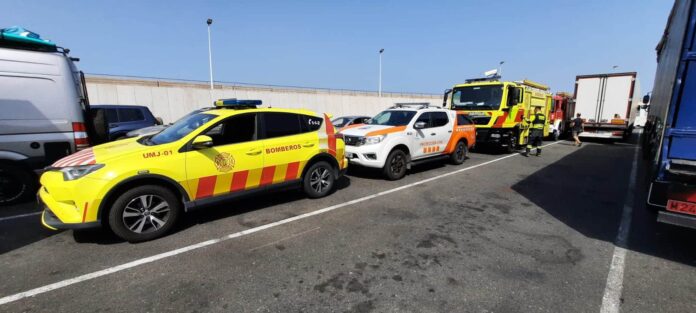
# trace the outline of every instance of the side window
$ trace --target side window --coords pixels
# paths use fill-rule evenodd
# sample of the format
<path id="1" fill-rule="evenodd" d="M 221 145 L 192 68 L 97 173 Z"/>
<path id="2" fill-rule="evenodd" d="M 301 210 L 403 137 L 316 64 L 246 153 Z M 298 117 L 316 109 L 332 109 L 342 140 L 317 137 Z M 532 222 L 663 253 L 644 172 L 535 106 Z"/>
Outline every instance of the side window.
<path id="1" fill-rule="evenodd" d="M 318 130 L 321 126 L 323 122 L 323 119 L 319 117 L 305 115 L 301 115 L 300 120 L 302 128 L 302 132 L 309 132 Z M 340 126 L 335 126 L 338 127 Z"/>
<path id="2" fill-rule="evenodd" d="M 106 117 L 107 122 L 110 123 L 117 123 L 119 122 L 117 113 L 116 109 L 104 109 Z"/>
<path id="3" fill-rule="evenodd" d="M 145 120 L 144 116 L 141 110 L 137 109 L 118 109 L 119 121 L 122 122 L 126 122 L 141 121 Z"/>
<path id="4" fill-rule="evenodd" d="M 369 118 L 365 117 L 361 118 L 358 118 L 354 124 L 362 124 L 366 123 Z"/>
<path id="5" fill-rule="evenodd" d="M 418 118 L 415 123 L 422 122 L 423 122 L 426 124 L 425 128 L 429 128 L 432 127 L 431 115 L 433 115 L 429 112 L 424 112 L 426 113 L 422 113 Z"/>
<path id="6" fill-rule="evenodd" d="M 207 131 L 206 131 L 205 135 L 210 136 L 213 140 L 213 146 L 220 146 L 251 141 L 256 140 L 256 116 L 255 112 L 250 114 L 243 114 L 230 117 L 220 122 Z"/>
<path id="7" fill-rule="evenodd" d="M 447 125 L 449 121 L 447 114 L 448 113 L 442 112 L 432 112 L 432 118 L 431 116 L 432 123 L 432 127 L 441 127 Z"/>
<path id="8" fill-rule="evenodd" d="M 266 139 L 293 135 L 303 133 L 303 128 L 300 122 L 299 115 L 290 113 L 264 113 L 264 125 L 265 137 Z"/>
<path id="9" fill-rule="evenodd" d="M 461 126 L 464 125 L 470 125 L 474 123 L 466 116 L 462 114 L 457 114 L 457 125 Z"/>

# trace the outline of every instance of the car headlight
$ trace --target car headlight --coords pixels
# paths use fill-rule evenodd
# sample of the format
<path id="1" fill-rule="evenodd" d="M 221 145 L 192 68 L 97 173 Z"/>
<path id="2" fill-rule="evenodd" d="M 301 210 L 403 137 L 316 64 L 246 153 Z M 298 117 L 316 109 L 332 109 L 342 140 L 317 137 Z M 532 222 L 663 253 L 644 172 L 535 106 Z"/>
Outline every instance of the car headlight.
<path id="1" fill-rule="evenodd" d="M 90 165 L 72 166 L 58 169 L 63 173 L 64 181 L 70 181 L 78 179 L 103 167 L 105 164 L 94 164 Z"/>
<path id="2" fill-rule="evenodd" d="M 376 144 L 381 142 L 386 136 L 387 135 L 379 135 L 377 136 L 373 136 L 365 137 L 364 142 L 365 145 Z"/>

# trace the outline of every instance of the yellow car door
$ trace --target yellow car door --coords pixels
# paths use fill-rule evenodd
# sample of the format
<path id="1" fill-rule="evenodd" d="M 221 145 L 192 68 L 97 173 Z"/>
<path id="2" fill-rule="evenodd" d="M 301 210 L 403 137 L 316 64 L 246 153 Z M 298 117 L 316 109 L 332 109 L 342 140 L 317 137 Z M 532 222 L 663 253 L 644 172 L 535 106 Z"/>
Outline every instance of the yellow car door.
<path id="1" fill-rule="evenodd" d="M 257 113 L 242 113 L 227 118 L 219 122 L 200 135 L 209 136 L 212 140 L 212 144 L 205 146 L 193 147 L 191 151 L 186 152 L 186 169 L 190 198 L 195 201 L 232 192 L 242 191 L 256 188 L 260 186 L 261 178 L 264 165 L 263 154 L 263 144 L 257 140 Z"/>
<path id="2" fill-rule="evenodd" d="M 262 127 L 264 151 L 264 168 L 261 178 L 261 185 L 268 185 L 294 181 L 299 179 L 304 168 L 310 158 L 319 153 L 320 144 L 317 130 L 322 122 L 322 118 L 294 113 L 276 112 L 264 112 L 262 116 Z"/>

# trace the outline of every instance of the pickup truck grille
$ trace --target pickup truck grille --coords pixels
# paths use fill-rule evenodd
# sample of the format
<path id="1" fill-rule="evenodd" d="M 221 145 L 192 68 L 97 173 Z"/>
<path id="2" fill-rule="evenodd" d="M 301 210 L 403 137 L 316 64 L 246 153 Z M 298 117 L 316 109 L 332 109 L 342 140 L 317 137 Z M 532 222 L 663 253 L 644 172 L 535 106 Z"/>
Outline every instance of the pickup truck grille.
<path id="1" fill-rule="evenodd" d="M 359 145 L 360 140 L 358 139 L 361 137 L 355 136 L 344 136 L 344 140 L 345 144 L 351 146 L 355 146 Z"/>

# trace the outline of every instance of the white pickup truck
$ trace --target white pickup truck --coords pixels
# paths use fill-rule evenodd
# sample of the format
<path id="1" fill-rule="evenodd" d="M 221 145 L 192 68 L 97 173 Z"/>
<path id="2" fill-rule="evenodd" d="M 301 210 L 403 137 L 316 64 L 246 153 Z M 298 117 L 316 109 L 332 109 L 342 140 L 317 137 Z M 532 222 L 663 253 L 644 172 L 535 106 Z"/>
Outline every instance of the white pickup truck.
<path id="1" fill-rule="evenodd" d="M 466 158 L 468 150 L 475 142 L 475 127 L 469 118 L 452 110 L 436 107 L 432 107 L 426 104 L 397 104 L 397 105 L 376 115 L 365 124 L 349 126 L 340 131 L 346 144 L 346 156 L 351 164 L 372 168 L 382 169 L 384 176 L 390 180 L 397 180 L 405 176 L 406 170 L 410 168 L 412 164 L 443 158 L 448 158 L 455 164 L 462 164 Z"/>

